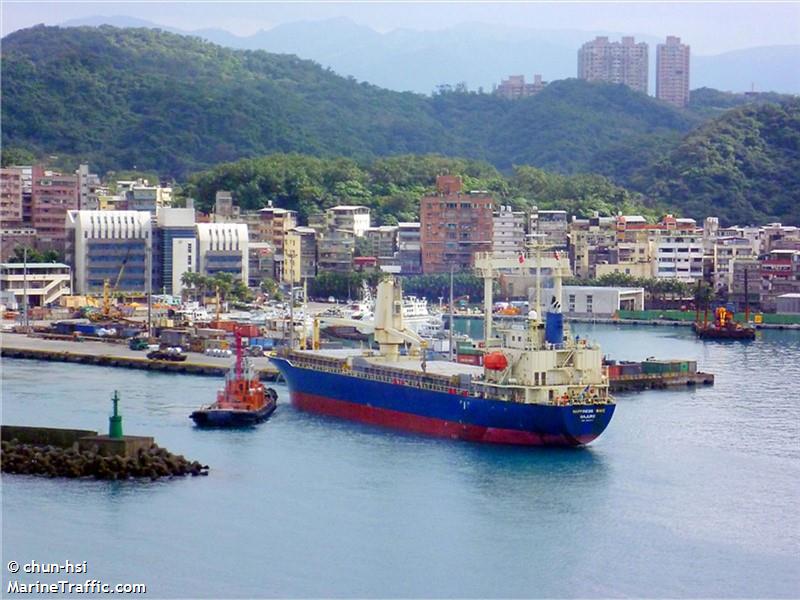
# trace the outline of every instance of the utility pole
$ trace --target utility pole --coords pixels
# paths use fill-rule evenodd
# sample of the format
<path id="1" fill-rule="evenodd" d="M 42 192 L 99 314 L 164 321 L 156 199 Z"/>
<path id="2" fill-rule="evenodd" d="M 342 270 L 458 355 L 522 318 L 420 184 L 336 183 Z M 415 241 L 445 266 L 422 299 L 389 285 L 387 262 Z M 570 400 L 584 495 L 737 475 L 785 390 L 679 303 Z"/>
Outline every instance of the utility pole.
<path id="1" fill-rule="evenodd" d="M 28 304 L 27 271 L 27 245 L 23 249 L 23 326 L 26 332 L 28 331 Z"/>
<path id="2" fill-rule="evenodd" d="M 146 233 L 145 246 L 145 262 L 146 276 L 145 280 L 146 284 L 147 306 L 147 333 L 148 339 L 152 337 L 152 236 L 148 233 Z"/>
<path id="3" fill-rule="evenodd" d="M 454 275 L 454 267 L 451 263 L 450 274 L 450 284 L 449 313 L 450 311 L 449 320 L 449 359 L 452 363 L 454 356 L 454 350 L 453 346 L 454 340 L 454 285 L 453 281 Z"/>

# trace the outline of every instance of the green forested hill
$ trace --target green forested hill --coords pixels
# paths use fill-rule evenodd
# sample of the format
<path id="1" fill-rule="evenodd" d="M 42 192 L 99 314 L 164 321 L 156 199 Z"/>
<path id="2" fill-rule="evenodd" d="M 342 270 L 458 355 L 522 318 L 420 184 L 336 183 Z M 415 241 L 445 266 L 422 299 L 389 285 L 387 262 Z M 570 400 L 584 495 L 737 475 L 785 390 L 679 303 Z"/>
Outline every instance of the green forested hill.
<path id="1" fill-rule="evenodd" d="M 632 170 L 618 149 L 632 145 L 638 147 L 636 162 L 674 145 L 698 120 L 689 113 L 678 111 L 620 86 L 569 80 L 554 83 L 536 97 L 514 102 L 483 94 L 451 93 L 432 97 L 390 91 L 342 77 L 294 56 L 227 49 L 193 38 L 147 29 L 37 27 L 7 35 L 2 44 L 3 112 L 3 146 L 88 160 L 100 171 L 137 167 L 177 176 L 222 162 L 274 152 L 298 152 L 320 156 L 345 156 L 358 159 L 405 153 L 434 153 L 485 160 L 505 170 L 515 164 L 529 164 L 565 173 L 592 171 L 614 176 L 617 169 Z"/>
<path id="2" fill-rule="evenodd" d="M 777 220 L 790 224 L 800 224 L 800 99 L 796 98 L 782 103 L 743 107 L 728 112 L 691 133 L 673 151 L 640 174 L 636 183 L 638 188 L 647 191 L 650 196 L 681 208 L 684 213 L 699 218 L 709 215 L 717 215 L 722 223 L 763 223 L 770 220 Z"/>

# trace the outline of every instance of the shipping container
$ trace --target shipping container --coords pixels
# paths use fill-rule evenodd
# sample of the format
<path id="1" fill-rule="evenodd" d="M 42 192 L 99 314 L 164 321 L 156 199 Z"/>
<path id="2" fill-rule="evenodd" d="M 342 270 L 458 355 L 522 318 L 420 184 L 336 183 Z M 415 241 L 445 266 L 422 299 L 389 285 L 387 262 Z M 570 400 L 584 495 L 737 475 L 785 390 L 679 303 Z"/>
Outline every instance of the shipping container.
<path id="1" fill-rule="evenodd" d="M 482 356 L 477 354 L 458 354 L 456 359 L 458 363 L 463 364 L 467 364 L 476 366 L 480 366 L 482 362 Z"/>

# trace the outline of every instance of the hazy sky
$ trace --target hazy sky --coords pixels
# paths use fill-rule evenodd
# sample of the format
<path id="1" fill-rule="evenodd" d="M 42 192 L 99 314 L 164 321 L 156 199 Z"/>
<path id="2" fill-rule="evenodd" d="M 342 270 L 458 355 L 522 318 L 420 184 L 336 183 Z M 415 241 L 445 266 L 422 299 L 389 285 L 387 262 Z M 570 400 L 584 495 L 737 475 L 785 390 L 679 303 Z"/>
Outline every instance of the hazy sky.
<path id="1" fill-rule="evenodd" d="M 539 29 L 603 30 L 654 35 L 662 38 L 667 34 L 680 35 L 698 54 L 712 54 L 733 49 L 765 45 L 800 44 L 800 1 L 782 2 L 692 2 L 682 1 L 660 2 L 429 2 L 425 1 L 339 2 L 121 2 L 45 2 L 1 0 L 2 34 L 39 23 L 55 25 L 79 17 L 121 15 L 135 17 L 186 30 L 214 27 L 245 35 L 283 23 L 302 20 L 318 20 L 341 16 L 382 31 L 398 28 L 423 29 L 441 29 L 462 22 L 483 22 Z"/>

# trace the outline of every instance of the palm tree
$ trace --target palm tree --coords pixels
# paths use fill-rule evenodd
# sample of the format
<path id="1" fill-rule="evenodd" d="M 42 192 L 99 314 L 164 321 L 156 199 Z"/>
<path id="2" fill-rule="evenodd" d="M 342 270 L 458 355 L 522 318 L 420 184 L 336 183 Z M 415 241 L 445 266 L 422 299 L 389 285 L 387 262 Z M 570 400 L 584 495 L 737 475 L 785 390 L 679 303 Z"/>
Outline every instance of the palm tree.
<path id="1" fill-rule="evenodd" d="M 706 282 L 698 280 L 697 284 L 694 291 L 694 300 L 696 308 L 696 322 L 699 322 L 699 312 L 701 305 L 704 310 L 704 327 L 708 321 L 708 313 L 710 305 L 713 301 L 715 294 L 715 292 L 711 286 Z"/>

